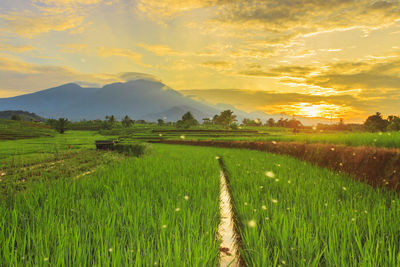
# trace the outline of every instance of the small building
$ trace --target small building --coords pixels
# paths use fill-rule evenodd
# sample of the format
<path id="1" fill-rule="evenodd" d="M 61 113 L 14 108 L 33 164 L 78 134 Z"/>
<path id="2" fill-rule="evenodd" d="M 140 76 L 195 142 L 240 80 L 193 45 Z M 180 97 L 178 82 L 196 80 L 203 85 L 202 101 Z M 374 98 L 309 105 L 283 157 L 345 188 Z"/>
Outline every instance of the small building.
<path id="1" fill-rule="evenodd" d="M 112 140 L 97 140 L 96 142 L 95 140 L 96 148 L 96 149 L 107 150 L 112 150 L 115 142 Z"/>

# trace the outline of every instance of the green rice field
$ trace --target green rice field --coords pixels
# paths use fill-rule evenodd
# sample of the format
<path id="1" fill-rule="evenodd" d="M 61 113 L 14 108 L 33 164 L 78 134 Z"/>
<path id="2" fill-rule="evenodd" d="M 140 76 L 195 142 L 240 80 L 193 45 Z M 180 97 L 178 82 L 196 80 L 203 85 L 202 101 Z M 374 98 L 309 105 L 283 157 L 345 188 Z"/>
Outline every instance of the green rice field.
<path id="1" fill-rule="evenodd" d="M 220 220 L 219 200 L 221 168 L 216 158 L 221 157 L 228 178 L 237 230 L 240 236 L 239 250 L 245 266 L 400 266 L 400 198 L 396 192 L 373 188 L 342 173 L 336 173 L 287 156 L 247 150 L 156 144 L 147 145 L 145 153 L 137 157 L 115 151 L 95 151 L 94 140 L 119 138 L 122 144 L 141 140 L 134 137 L 145 136 L 148 128 L 139 135 L 134 132 L 122 137 L 116 132 L 103 133 L 80 131 L 68 131 L 63 135 L 57 134 L 53 137 L 1 141 L 0 164 L 0 266 L 219 266 L 220 238 L 217 231 Z M 172 138 L 189 139 L 192 132 L 176 132 L 151 133 Z M 388 133 L 380 134 L 371 134 L 387 139 Z M 212 138 L 203 132 L 204 138 Z"/>

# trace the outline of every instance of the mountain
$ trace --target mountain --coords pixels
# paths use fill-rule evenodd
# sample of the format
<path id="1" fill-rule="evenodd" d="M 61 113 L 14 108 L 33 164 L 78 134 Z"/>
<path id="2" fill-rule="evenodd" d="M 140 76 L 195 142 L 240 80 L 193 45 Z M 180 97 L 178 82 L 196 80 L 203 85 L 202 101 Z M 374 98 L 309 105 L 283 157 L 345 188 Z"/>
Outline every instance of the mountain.
<path id="1" fill-rule="evenodd" d="M 26 111 L 18 110 L 6 110 L 4 111 L 0 111 L 0 119 L 4 119 L 11 120 L 14 115 L 18 116 L 21 120 L 26 121 L 40 121 L 44 122 L 46 119 L 35 114 L 36 113 L 31 113 Z"/>
<path id="2" fill-rule="evenodd" d="M 103 86 L 102 88 L 84 88 L 76 84 L 71 83 L 29 94 L 8 98 L 0 98 L 0 110 L 28 110 L 37 114 L 43 117 L 52 118 L 65 117 L 71 120 L 92 119 L 102 119 L 107 115 L 114 115 L 120 119 L 127 114 L 133 119 L 144 119 L 152 121 L 166 117 L 165 121 L 175 121 L 181 117 L 186 111 L 191 111 L 195 118 L 200 121 L 206 117 L 211 117 L 220 112 L 220 109 L 204 102 L 198 101 L 182 95 L 159 81 L 144 79 L 138 79 L 122 83 L 115 83 Z"/>

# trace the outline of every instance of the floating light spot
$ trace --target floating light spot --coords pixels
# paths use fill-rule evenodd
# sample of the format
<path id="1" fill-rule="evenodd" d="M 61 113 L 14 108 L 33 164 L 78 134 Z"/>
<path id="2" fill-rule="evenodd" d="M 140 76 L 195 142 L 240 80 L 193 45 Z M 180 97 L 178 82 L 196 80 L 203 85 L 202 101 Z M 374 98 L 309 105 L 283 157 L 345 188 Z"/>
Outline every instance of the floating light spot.
<path id="1" fill-rule="evenodd" d="M 165 228 L 163 229 L 167 228 L 167 225 L 163 224 L 165 225 L 162 225 L 162 228 Z"/>
<path id="2" fill-rule="evenodd" d="M 276 199 L 271 199 L 272 202 L 276 204 L 277 202 L 278 204 L 278 200 Z"/>
<path id="3" fill-rule="evenodd" d="M 111 252 L 114 250 L 111 248 L 109 248 L 108 251 Z"/>
<path id="4" fill-rule="evenodd" d="M 269 171 L 265 172 L 265 175 L 270 178 L 274 178 L 275 176 L 275 175 L 272 171 Z"/>
<path id="5" fill-rule="evenodd" d="M 346 187 L 342 187 L 343 190 L 346 191 L 347 191 L 347 188 Z"/>
<path id="6" fill-rule="evenodd" d="M 329 205 L 327 203 L 323 203 L 325 204 L 323 205 L 327 207 Z"/>
<path id="7" fill-rule="evenodd" d="M 353 152 L 353 156 L 356 156 L 356 154 L 357 153 Z"/>
<path id="8" fill-rule="evenodd" d="M 382 136 L 384 134 L 381 132 L 379 132 L 378 135 Z"/>
<path id="9" fill-rule="evenodd" d="M 5 176 L 6 173 L 4 172 L 3 171 L 0 175 L 1 176 Z"/>
<path id="10" fill-rule="evenodd" d="M 279 182 L 279 179 L 275 179 L 275 182 Z"/>
<path id="11" fill-rule="evenodd" d="M 266 205 L 262 205 L 262 209 L 265 210 L 267 209 Z"/>
<path id="12" fill-rule="evenodd" d="M 280 167 L 282 165 L 278 163 L 274 164 L 278 167 Z"/>
<path id="13" fill-rule="evenodd" d="M 272 144 L 276 145 L 278 143 L 276 141 L 272 141 Z"/>
<path id="14" fill-rule="evenodd" d="M 46 262 L 49 261 L 49 258 L 44 258 L 45 263 Z"/>
<path id="15" fill-rule="evenodd" d="M 161 137 L 162 135 L 160 132 L 159 136 Z"/>
<path id="16" fill-rule="evenodd" d="M 216 156 L 215 159 L 218 160 L 221 158 L 218 156 Z"/>
<path id="17" fill-rule="evenodd" d="M 246 202 L 244 202 L 244 205 L 247 206 L 249 204 Z"/>
<path id="18" fill-rule="evenodd" d="M 374 142 L 378 142 L 377 141 L 376 137 L 375 139 L 373 139 Z"/>
<path id="19" fill-rule="evenodd" d="M 288 184 L 291 184 L 291 182 L 292 181 L 288 180 Z"/>
<path id="20" fill-rule="evenodd" d="M 315 126 L 312 127 L 313 130 L 317 130 L 317 127 Z"/>
<path id="21" fill-rule="evenodd" d="M 336 149 L 333 147 L 332 146 L 331 151 L 334 151 Z"/>
<path id="22" fill-rule="evenodd" d="M 354 222 L 354 221 L 357 219 L 353 218 L 350 220 Z"/>
<path id="23" fill-rule="evenodd" d="M 189 196 L 185 195 L 184 198 L 185 200 L 189 200 Z"/>
<path id="24" fill-rule="evenodd" d="M 179 212 L 180 210 L 179 206 L 178 208 L 175 209 L 176 212 Z"/>
<path id="25" fill-rule="evenodd" d="M 280 262 L 284 265 L 286 264 L 286 261 L 285 262 L 284 260 Z"/>
<path id="26" fill-rule="evenodd" d="M 364 210 L 364 213 L 367 214 L 369 212 L 366 210 Z"/>
<path id="27" fill-rule="evenodd" d="M 183 135 L 180 136 L 181 139 L 185 139 L 185 136 Z"/>
<path id="28" fill-rule="evenodd" d="M 250 220 L 248 223 L 248 226 L 252 228 L 254 228 L 256 226 L 256 222 L 254 220 Z"/>
<path id="29" fill-rule="evenodd" d="M 263 186 L 260 186 L 260 189 L 263 189 Z"/>

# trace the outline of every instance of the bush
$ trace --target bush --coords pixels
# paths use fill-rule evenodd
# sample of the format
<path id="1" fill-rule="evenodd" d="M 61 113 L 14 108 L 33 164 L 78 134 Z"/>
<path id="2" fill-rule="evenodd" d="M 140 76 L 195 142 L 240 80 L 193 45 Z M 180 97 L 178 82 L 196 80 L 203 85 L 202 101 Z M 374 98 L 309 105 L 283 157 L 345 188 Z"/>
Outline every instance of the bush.
<path id="1" fill-rule="evenodd" d="M 130 156 L 138 157 L 144 154 L 146 154 L 150 152 L 150 147 L 148 144 L 140 143 L 136 143 L 132 144 L 118 144 L 114 145 L 113 150 L 117 151 L 125 155 Z"/>

